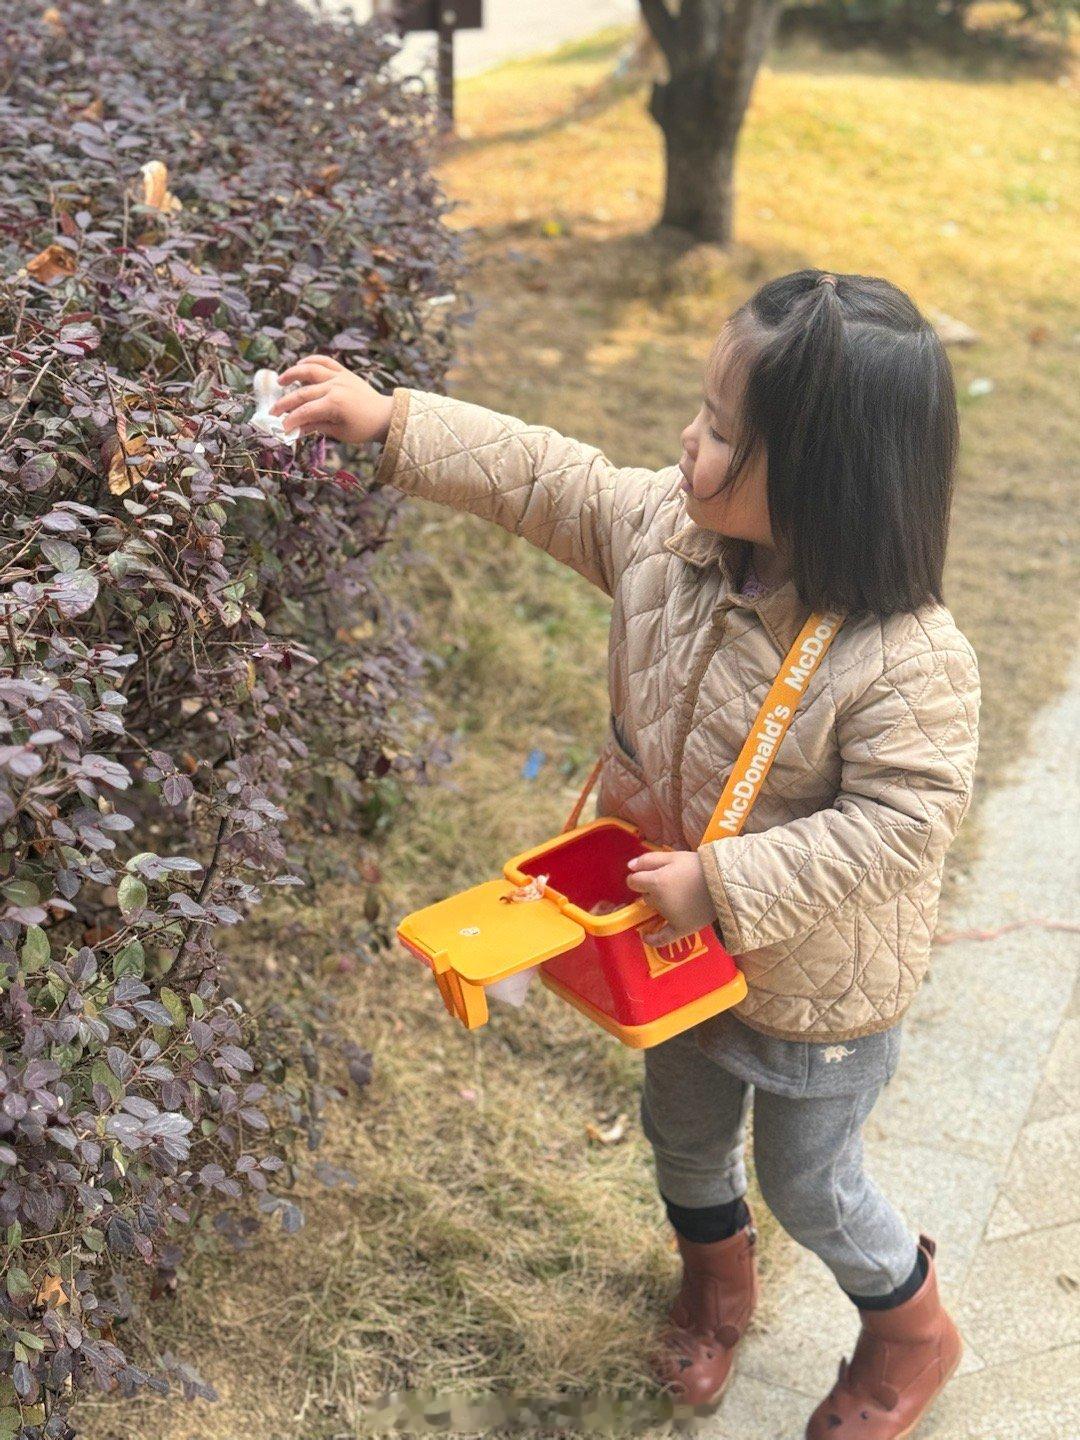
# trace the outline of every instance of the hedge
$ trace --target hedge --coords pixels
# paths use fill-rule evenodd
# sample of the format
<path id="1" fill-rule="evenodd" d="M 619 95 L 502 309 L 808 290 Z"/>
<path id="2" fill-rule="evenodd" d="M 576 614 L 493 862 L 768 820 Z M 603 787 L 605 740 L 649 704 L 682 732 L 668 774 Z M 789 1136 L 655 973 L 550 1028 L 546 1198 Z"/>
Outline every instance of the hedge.
<path id="1" fill-rule="evenodd" d="M 168 1389 L 169 1374 L 134 1363 L 115 1331 L 126 1310 L 125 1267 L 140 1261 L 168 1281 L 187 1232 L 210 1225 L 242 1239 L 259 1209 L 295 1229 L 303 1217 L 288 1197 L 296 1138 L 318 1139 L 318 1078 L 296 1062 L 295 1034 L 272 1016 L 247 1014 L 223 982 L 221 941 L 269 888 L 300 884 L 305 834 L 354 826 L 360 856 L 375 857 L 388 788 L 423 778 L 442 755 L 419 692 L 424 666 L 411 619 L 379 595 L 372 568 L 394 531 L 395 500 L 372 487 L 373 455 L 335 455 L 320 441 L 277 447 L 250 424 L 252 373 L 321 349 L 361 368 L 375 384 L 441 385 L 447 364 L 461 254 L 424 154 L 435 124 L 427 101 L 387 69 L 396 44 L 383 27 L 332 21 L 288 0 L 75 0 L 53 7 L 8 0 L 0 28 L 0 621 L 0 1328 L 0 1438 L 71 1435 L 72 1406 L 88 1385 L 129 1395 L 146 1386 Z M 186 1394 L 207 1390 L 179 1361 L 172 1372 Z M 352 1073 L 363 1079 L 371 1062 L 351 1040 Z"/>

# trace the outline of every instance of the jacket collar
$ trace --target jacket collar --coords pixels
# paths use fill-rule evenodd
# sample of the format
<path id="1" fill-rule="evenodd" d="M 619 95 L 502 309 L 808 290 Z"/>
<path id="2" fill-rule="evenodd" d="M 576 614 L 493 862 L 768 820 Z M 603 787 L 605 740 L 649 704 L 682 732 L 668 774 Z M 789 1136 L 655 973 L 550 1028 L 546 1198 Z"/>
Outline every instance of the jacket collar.
<path id="1" fill-rule="evenodd" d="M 719 567 L 724 582 L 717 600 L 717 609 L 736 608 L 754 611 L 782 655 L 786 655 L 810 614 L 810 608 L 800 599 L 793 583 L 786 581 L 753 598 L 741 595 L 736 588 L 748 554 L 747 543 L 724 536 L 692 521 L 663 541 L 665 549 L 702 568 L 715 564 Z"/>

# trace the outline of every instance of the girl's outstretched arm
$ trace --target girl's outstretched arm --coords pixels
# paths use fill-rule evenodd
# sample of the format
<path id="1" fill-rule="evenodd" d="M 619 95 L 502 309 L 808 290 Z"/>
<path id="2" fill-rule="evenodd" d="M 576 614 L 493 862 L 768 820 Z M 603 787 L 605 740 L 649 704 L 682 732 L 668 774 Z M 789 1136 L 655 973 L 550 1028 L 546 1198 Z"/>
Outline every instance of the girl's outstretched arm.
<path id="1" fill-rule="evenodd" d="M 619 575 L 661 500 L 672 490 L 677 474 L 666 484 L 646 468 L 618 468 L 597 449 L 551 429 L 450 397 L 414 389 L 394 389 L 392 418 L 377 478 L 407 492 L 480 516 L 529 541 L 612 596 Z"/>
<path id="2" fill-rule="evenodd" d="M 596 448 L 567 437 L 549 427 L 529 423 L 473 403 L 418 389 L 398 387 L 385 398 L 343 367 L 317 374 L 311 367 L 323 357 L 313 357 L 281 375 L 283 384 L 298 378 L 305 386 L 273 407 L 303 433 L 323 432 L 354 443 L 386 438 L 375 481 L 486 519 L 523 538 L 584 576 L 610 596 L 630 554 L 662 501 L 677 491 L 679 472 L 617 467 Z M 682 506 L 672 506 L 672 515 L 682 518 Z"/>

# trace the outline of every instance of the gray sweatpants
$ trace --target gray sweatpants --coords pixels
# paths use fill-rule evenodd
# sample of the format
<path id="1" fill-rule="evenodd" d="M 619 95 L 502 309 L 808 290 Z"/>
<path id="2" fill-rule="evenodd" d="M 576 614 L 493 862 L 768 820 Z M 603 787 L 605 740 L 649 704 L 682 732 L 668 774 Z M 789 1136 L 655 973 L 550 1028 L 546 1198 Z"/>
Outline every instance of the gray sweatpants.
<path id="1" fill-rule="evenodd" d="M 861 1129 L 881 1091 L 880 1083 L 848 1094 L 793 1098 L 754 1087 L 702 1053 L 689 1031 L 644 1051 L 645 1077 L 641 1100 L 641 1123 L 654 1152 L 658 1186 L 663 1197 L 686 1208 L 718 1205 L 743 1196 L 747 1187 L 744 1154 L 746 1124 L 752 1098 L 755 1169 L 764 1200 L 781 1225 L 794 1239 L 820 1257 L 846 1292 L 864 1296 L 887 1295 L 909 1278 L 917 1259 L 917 1240 L 864 1170 Z"/>

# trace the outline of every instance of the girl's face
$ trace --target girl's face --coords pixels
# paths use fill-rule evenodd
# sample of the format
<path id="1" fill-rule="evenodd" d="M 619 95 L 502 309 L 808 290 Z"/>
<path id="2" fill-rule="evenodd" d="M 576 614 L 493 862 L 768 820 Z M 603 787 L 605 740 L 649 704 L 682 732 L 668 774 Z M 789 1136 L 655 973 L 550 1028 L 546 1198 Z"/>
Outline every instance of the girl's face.
<path id="1" fill-rule="evenodd" d="M 684 452 L 680 461 L 687 514 L 698 524 L 727 536 L 772 548 L 775 543 L 770 524 L 767 497 L 767 467 L 764 453 L 754 455 L 733 490 L 722 490 L 732 458 L 741 387 L 736 380 L 732 366 L 725 366 L 715 358 L 707 370 L 705 395 L 700 410 L 681 435 Z"/>

